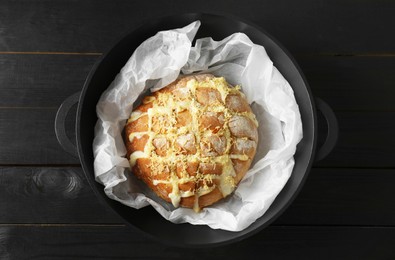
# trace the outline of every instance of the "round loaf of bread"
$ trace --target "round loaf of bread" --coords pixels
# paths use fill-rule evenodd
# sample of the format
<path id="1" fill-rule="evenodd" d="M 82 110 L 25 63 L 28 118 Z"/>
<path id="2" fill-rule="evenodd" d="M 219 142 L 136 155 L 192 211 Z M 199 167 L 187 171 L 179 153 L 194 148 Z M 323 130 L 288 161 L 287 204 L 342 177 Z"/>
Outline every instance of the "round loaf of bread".
<path id="1" fill-rule="evenodd" d="M 125 142 L 127 150 L 127 154 L 133 174 L 145 182 L 156 194 L 176 207 L 180 206 L 192 208 L 197 212 L 204 207 L 208 206 L 231 194 L 248 170 L 255 155 L 258 141 L 258 123 L 246 99 L 239 86 L 233 87 L 222 77 L 216 77 L 210 74 L 200 74 L 182 77 L 164 88 L 144 98 L 142 104 L 134 109 L 125 127 Z"/>

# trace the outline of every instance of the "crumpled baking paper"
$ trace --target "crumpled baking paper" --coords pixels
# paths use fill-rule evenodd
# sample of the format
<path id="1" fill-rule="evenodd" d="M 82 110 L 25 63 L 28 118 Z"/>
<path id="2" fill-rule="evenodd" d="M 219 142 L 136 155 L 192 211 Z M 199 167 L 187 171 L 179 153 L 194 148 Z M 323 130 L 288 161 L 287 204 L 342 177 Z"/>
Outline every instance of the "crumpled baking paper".
<path id="1" fill-rule="evenodd" d="M 193 47 L 192 42 L 200 25 L 200 21 L 196 21 L 182 28 L 160 32 L 143 42 L 136 50 L 109 87 L 102 95 L 97 105 L 98 120 L 95 129 L 95 137 L 93 145 L 94 155 L 94 167 L 96 180 L 104 185 L 104 190 L 107 196 L 124 204 L 137 209 L 151 204 L 164 218 L 175 223 L 188 223 L 200 225 L 207 225 L 214 229 L 221 229 L 231 231 L 241 231 L 247 227 L 264 214 L 290 177 L 294 164 L 293 156 L 296 150 L 296 146 L 302 137 L 302 125 L 299 111 L 291 86 L 273 65 L 263 46 L 255 45 L 244 33 L 235 33 L 220 41 L 215 41 L 210 38 L 197 39 Z M 133 109 L 138 103 L 140 98 L 150 90 L 158 90 L 175 80 L 181 74 L 199 73 L 197 72 L 209 72 L 215 75 L 225 77 L 229 83 L 241 86 L 259 122 L 259 141 L 256 155 L 251 168 L 232 195 L 196 214 L 192 209 L 176 208 L 160 199 L 143 183 L 130 174 L 129 162 L 125 158 L 126 150 L 122 137 L 123 128 Z"/>

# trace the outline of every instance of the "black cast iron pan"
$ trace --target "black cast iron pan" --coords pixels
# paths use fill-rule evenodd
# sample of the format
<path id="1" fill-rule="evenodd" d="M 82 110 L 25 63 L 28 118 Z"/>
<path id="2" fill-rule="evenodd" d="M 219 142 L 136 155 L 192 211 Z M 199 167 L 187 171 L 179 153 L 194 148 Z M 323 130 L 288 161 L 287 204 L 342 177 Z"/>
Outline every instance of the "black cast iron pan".
<path id="1" fill-rule="evenodd" d="M 66 151 L 77 156 L 77 151 L 84 171 L 89 182 L 98 197 L 102 199 L 105 205 L 111 208 L 119 215 L 132 227 L 142 231 L 146 234 L 165 243 L 177 246 L 197 247 L 202 246 L 214 246 L 239 241 L 261 230 L 277 218 L 292 202 L 301 188 L 315 158 L 322 159 L 331 151 L 337 140 L 338 127 L 336 117 L 328 105 L 320 99 L 314 99 L 306 81 L 299 67 L 289 53 L 272 37 L 259 27 L 248 22 L 228 16 L 194 13 L 171 16 L 148 21 L 134 29 L 114 45 L 95 65 L 88 76 L 82 91 L 68 98 L 60 107 L 56 118 L 55 129 L 59 141 Z M 97 120 L 96 111 L 96 105 L 101 95 L 107 88 L 135 50 L 143 41 L 160 31 L 183 27 L 196 20 L 201 20 L 201 26 L 195 38 L 211 37 L 215 40 L 221 40 L 233 33 L 240 32 L 247 34 L 254 43 L 263 45 L 274 64 L 291 85 L 294 91 L 296 100 L 299 106 L 303 124 L 303 140 L 298 144 L 295 156 L 295 164 L 292 175 L 283 189 L 265 214 L 245 230 L 238 232 L 232 232 L 220 230 L 214 230 L 206 226 L 197 226 L 189 224 L 174 224 L 164 219 L 151 207 L 136 210 L 108 198 L 103 191 L 103 186 L 94 180 L 93 157 L 92 145 L 94 136 L 94 127 Z M 74 146 L 66 136 L 64 124 L 66 115 L 71 106 L 78 102 L 76 125 L 77 147 Z M 328 123 L 328 133 L 325 143 L 316 154 L 317 128 L 316 107 L 322 111 Z"/>

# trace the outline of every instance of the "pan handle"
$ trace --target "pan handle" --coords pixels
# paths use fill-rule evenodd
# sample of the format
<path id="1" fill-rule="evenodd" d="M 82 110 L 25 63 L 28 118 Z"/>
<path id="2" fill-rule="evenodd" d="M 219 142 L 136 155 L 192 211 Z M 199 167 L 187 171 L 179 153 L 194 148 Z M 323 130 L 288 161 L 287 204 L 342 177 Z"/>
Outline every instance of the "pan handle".
<path id="1" fill-rule="evenodd" d="M 319 161 L 323 159 L 332 151 L 336 144 L 337 143 L 339 130 L 338 121 L 335 114 L 332 109 L 326 102 L 321 99 L 317 97 L 315 97 L 315 102 L 317 109 L 321 111 L 326 120 L 327 124 L 327 134 L 326 139 L 324 143 L 318 150 L 315 157 L 315 161 Z"/>
<path id="2" fill-rule="evenodd" d="M 55 119 L 55 133 L 58 141 L 62 148 L 71 155 L 77 158 L 78 158 L 78 154 L 77 147 L 71 142 L 66 133 L 65 125 L 66 117 L 68 114 L 71 108 L 77 103 L 78 103 L 81 92 L 78 92 L 74 94 L 65 99 L 58 109 Z"/>

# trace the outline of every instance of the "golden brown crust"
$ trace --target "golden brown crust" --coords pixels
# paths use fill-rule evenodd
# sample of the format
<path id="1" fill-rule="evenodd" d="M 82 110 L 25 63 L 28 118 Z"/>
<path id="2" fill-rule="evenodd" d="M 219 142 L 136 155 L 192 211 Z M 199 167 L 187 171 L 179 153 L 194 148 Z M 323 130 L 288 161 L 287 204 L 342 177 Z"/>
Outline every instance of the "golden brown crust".
<path id="1" fill-rule="evenodd" d="M 193 208 L 197 211 L 201 208 L 211 205 L 230 194 L 247 172 L 255 154 L 258 140 L 257 121 L 244 95 L 236 88 L 232 87 L 222 78 L 216 78 L 210 74 L 201 74 L 180 78 L 162 89 L 143 99 L 143 103 L 134 110 L 125 127 L 125 140 L 128 158 L 134 174 L 143 181 L 160 197 L 176 206 L 180 205 L 184 207 Z"/>

